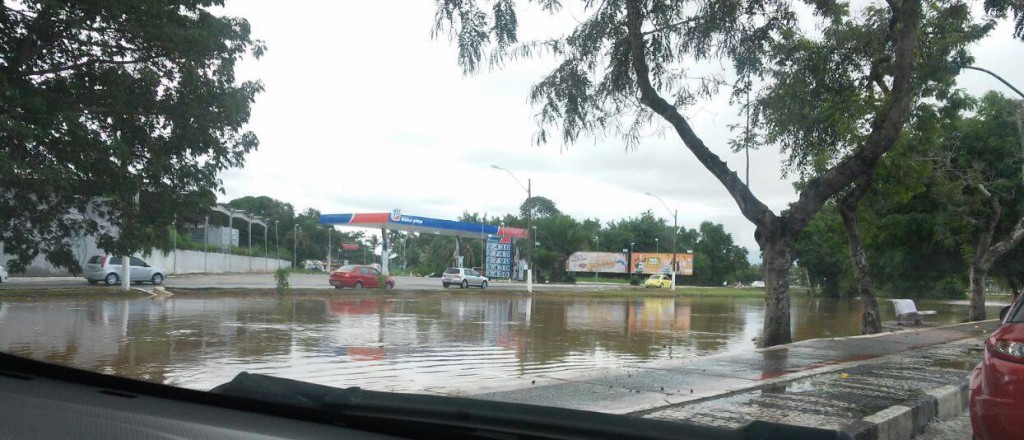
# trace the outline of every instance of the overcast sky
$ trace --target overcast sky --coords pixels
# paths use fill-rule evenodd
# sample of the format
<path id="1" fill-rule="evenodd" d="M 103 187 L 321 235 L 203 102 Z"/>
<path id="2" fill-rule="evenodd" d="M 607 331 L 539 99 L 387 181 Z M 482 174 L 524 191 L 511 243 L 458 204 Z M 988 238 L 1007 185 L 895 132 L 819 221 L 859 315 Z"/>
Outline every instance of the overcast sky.
<path id="1" fill-rule="evenodd" d="M 588 139 L 567 147 L 556 142 L 537 147 L 533 143 L 535 111 L 527 101 L 529 87 L 552 67 L 552 59 L 510 63 L 505 69 L 464 77 L 456 63 L 455 50 L 445 38 L 430 40 L 434 2 L 411 0 L 376 0 L 371 2 L 228 0 L 226 14 L 247 18 L 255 36 L 269 46 L 264 58 L 242 62 L 237 73 L 240 80 L 260 79 L 267 88 L 254 103 L 250 127 L 260 138 L 259 150 L 248 155 L 245 167 L 224 172 L 225 201 L 248 195 L 265 195 L 294 204 L 298 209 L 315 208 L 324 213 L 383 212 L 398 208 L 405 214 L 452 219 L 467 211 L 497 215 L 516 211 L 526 194 L 509 175 L 490 168 L 492 163 L 512 170 L 521 180 L 532 179 L 533 194 L 552 199 L 561 210 L 577 218 L 621 219 L 649 209 L 672 222 L 664 208 L 644 192 L 657 194 L 679 213 L 679 224 L 693 229 L 704 219 L 720 223 L 757 260 L 759 253 L 750 223 L 743 218 L 731 197 L 675 136 L 650 133 L 635 150 L 627 151 L 618 138 Z M 744 156 L 728 152 L 729 124 L 735 123 L 739 113 L 723 97 L 683 110 L 698 134 L 742 176 Z M 979 66 L 986 67 L 1024 88 L 1024 43 L 1011 39 L 1012 27 L 1005 23 L 973 51 Z M 790 181 L 781 177 L 779 151 L 770 148 L 751 153 L 751 185 L 755 194 L 777 212 L 796 198 Z M 558 35 L 569 32 L 575 23 L 569 14 L 556 19 L 520 20 L 526 38 Z M 993 90 L 1011 93 L 1006 87 L 981 72 L 964 71 L 959 84 L 976 95 Z"/>

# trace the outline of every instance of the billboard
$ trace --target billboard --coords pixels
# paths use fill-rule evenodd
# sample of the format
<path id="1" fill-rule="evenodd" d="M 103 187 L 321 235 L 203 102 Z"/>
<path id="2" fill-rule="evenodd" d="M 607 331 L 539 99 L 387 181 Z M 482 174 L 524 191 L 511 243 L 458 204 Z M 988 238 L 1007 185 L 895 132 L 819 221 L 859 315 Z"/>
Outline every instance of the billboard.
<path id="1" fill-rule="evenodd" d="M 671 273 L 672 253 L 656 253 L 636 252 L 632 255 L 631 264 L 634 273 L 641 274 Z M 676 260 L 678 263 L 678 275 L 693 275 L 693 254 L 683 253 L 676 253 Z"/>
<path id="2" fill-rule="evenodd" d="M 512 264 L 514 252 L 511 238 L 507 237 L 489 237 L 486 243 L 485 256 L 485 264 L 484 271 L 486 276 L 492 278 L 510 278 L 512 271 Z"/>
<path id="3" fill-rule="evenodd" d="M 626 273 L 626 263 L 627 259 L 625 253 L 603 252 L 575 252 L 567 258 L 566 266 L 566 270 L 570 272 L 590 272 L 613 273 Z"/>

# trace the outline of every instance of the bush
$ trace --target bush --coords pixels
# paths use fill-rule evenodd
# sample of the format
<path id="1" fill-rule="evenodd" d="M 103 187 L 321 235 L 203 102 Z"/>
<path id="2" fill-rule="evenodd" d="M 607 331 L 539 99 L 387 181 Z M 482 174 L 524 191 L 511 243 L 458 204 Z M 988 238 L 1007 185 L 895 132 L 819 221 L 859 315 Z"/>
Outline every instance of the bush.
<path id="1" fill-rule="evenodd" d="M 640 277 L 633 275 L 630 279 L 629 284 L 632 286 L 638 286 L 642 283 Z"/>
<path id="2" fill-rule="evenodd" d="M 377 276 L 378 287 L 381 289 L 386 289 L 387 287 L 388 280 L 388 276 L 384 274 L 381 274 Z"/>
<path id="3" fill-rule="evenodd" d="M 564 280 L 567 283 L 572 284 L 576 284 L 577 281 L 575 276 L 571 274 L 570 274 L 566 276 Z"/>
<path id="4" fill-rule="evenodd" d="M 285 268 L 279 268 L 275 273 L 274 277 L 276 284 L 276 289 L 278 294 L 283 294 L 291 287 L 288 280 L 290 273 L 289 269 Z"/>

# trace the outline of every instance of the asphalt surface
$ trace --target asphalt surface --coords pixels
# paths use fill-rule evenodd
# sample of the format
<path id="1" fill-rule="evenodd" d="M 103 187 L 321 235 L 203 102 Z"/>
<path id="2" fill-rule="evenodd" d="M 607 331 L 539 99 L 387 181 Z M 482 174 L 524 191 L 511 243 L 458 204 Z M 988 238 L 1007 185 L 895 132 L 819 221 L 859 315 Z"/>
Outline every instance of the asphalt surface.
<path id="1" fill-rule="evenodd" d="M 169 289 L 176 287 L 185 288 L 274 288 L 275 282 L 272 274 L 236 273 L 238 274 L 205 274 L 171 275 L 166 279 L 164 286 Z M 0 284 L 0 289 L 38 289 L 83 287 L 88 285 L 84 278 L 74 277 L 11 277 L 8 282 Z M 408 277 L 398 276 L 396 280 L 396 290 L 440 290 L 444 289 L 439 278 Z M 289 278 L 289 283 L 292 288 L 333 289 L 328 283 L 327 274 L 316 274 L 294 273 Z M 616 284 L 581 283 L 574 285 L 534 284 L 534 289 L 544 291 L 558 291 L 619 289 L 627 286 Z M 512 290 L 526 290 L 526 283 L 496 280 L 489 284 L 489 289 Z M 150 283 L 136 286 L 149 290 L 153 287 Z"/>

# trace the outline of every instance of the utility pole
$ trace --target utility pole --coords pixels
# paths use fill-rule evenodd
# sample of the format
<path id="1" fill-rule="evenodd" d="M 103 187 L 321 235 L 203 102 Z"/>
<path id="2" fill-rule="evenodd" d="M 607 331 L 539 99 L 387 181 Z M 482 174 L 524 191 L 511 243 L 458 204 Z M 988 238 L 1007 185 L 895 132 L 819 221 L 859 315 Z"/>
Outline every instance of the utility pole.
<path id="1" fill-rule="evenodd" d="M 298 234 L 300 230 L 297 224 L 294 226 L 293 233 L 293 268 L 298 268 L 297 263 L 297 252 Z"/>
<path id="2" fill-rule="evenodd" d="M 268 233 L 267 222 L 268 218 L 263 218 L 264 238 L 265 250 L 264 254 L 265 266 L 265 272 L 269 272 L 269 254 L 268 252 L 269 248 L 269 244 L 267 240 Z"/>
<path id="3" fill-rule="evenodd" d="M 252 222 L 253 218 L 248 216 L 247 215 L 248 225 L 248 272 L 252 273 Z"/>
<path id="4" fill-rule="evenodd" d="M 659 197 L 649 192 L 645 194 L 658 200 L 668 212 L 672 215 L 673 219 L 672 253 L 673 254 L 671 266 L 672 274 L 671 290 L 676 290 L 676 278 L 678 270 L 676 239 L 679 231 L 678 230 L 677 218 L 678 210 L 673 210 L 668 207 L 668 205 Z"/>
<path id="5" fill-rule="evenodd" d="M 279 270 L 280 266 L 280 253 L 279 230 L 279 220 L 275 220 L 274 225 L 275 223 L 275 235 L 276 251 L 275 264 Z"/>

